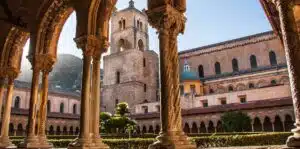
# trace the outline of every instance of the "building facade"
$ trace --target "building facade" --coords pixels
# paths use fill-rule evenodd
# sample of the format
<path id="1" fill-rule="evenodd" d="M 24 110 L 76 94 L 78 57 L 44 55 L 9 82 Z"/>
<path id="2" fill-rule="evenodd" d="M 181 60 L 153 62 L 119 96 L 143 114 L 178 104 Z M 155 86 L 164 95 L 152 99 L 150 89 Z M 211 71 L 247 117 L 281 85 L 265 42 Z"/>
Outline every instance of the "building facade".
<path id="1" fill-rule="evenodd" d="M 180 80 L 181 103 L 183 119 L 183 128 L 186 133 L 208 132 L 223 131 L 221 123 L 221 117 L 224 112 L 229 111 L 242 111 L 248 114 L 252 121 L 252 131 L 289 131 L 293 126 L 294 116 L 287 69 L 283 46 L 282 46 L 279 38 L 272 32 L 266 32 L 258 34 L 206 46 L 179 52 L 181 73 Z M 140 132 L 158 132 L 159 128 L 159 102 L 153 102 L 140 104 L 136 106 L 136 113 L 133 117 L 138 121 Z"/>
<path id="2" fill-rule="evenodd" d="M 46 124 L 46 130 L 47 134 L 52 135 L 74 135 L 79 133 L 80 125 L 79 127 L 80 107 L 80 94 L 75 92 L 68 92 L 56 90 L 50 90 L 48 98 L 47 107 L 48 118 Z M 19 81 L 15 81 L 15 90 L 13 94 L 12 106 L 11 119 L 10 118 L 9 132 L 10 136 L 20 136 L 25 135 L 27 122 L 27 118 L 29 110 L 30 92 L 30 83 Z M 41 96 L 39 97 L 38 104 L 39 104 Z M 2 100 L 4 101 L 3 105 L 5 105 L 6 100 Z"/>
<path id="3" fill-rule="evenodd" d="M 152 102 L 157 101 L 158 97 L 158 56 L 153 50 L 149 50 L 148 27 L 148 22 L 146 14 L 135 8 L 133 1 L 130 1 L 129 7 L 123 10 L 118 11 L 114 13 L 111 18 L 111 45 L 110 54 L 104 57 L 104 73 L 102 106 L 102 111 L 111 112 L 113 113 L 116 105 L 120 102 L 127 102 L 133 112 L 136 104 L 137 105 L 144 102 Z"/>

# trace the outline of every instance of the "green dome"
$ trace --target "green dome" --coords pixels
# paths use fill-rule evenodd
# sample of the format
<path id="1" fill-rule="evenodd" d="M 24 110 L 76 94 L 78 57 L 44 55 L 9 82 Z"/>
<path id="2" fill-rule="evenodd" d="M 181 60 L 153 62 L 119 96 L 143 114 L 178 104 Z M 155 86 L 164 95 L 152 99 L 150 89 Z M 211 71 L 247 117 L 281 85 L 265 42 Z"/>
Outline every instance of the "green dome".
<path id="1" fill-rule="evenodd" d="M 200 80 L 200 79 L 196 72 L 187 71 L 183 71 L 180 75 L 180 80 L 181 82 L 189 80 L 193 80 L 191 81 L 196 80 Z"/>

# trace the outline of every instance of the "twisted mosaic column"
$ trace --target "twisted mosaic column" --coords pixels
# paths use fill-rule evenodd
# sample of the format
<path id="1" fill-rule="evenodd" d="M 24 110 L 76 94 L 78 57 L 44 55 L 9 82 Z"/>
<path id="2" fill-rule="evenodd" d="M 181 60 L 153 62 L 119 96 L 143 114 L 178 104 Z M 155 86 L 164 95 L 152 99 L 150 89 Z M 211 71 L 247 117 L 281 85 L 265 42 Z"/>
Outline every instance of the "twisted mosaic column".
<path id="1" fill-rule="evenodd" d="M 300 44 L 299 37 L 297 29 L 297 26 L 294 15 L 294 11 L 293 9 L 295 5 L 293 0 L 273 0 L 277 8 L 279 13 L 281 29 L 283 42 L 286 56 L 290 81 L 291 90 L 293 101 L 295 116 L 295 124 L 296 128 L 291 131 L 295 134 L 294 135 L 289 137 L 287 141 L 287 146 L 292 147 L 300 147 L 300 77 L 300 69 L 299 65 L 300 55 Z"/>
<path id="2" fill-rule="evenodd" d="M 177 37 L 179 33 L 183 33 L 185 21 L 184 15 L 176 9 L 170 5 L 159 7 L 152 10 L 148 10 L 147 13 L 150 19 L 150 24 L 158 29 L 159 37 L 160 59 L 161 85 L 161 111 L 160 115 L 162 128 L 160 134 L 157 139 L 158 141 L 148 147 L 150 149 L 194 149 L 197 147 L 191 144 L 186 136 L 182 130 L 182 120 L 180 103 L 179 82 L 179 69 L 178 56 L 177 41 Z"/>

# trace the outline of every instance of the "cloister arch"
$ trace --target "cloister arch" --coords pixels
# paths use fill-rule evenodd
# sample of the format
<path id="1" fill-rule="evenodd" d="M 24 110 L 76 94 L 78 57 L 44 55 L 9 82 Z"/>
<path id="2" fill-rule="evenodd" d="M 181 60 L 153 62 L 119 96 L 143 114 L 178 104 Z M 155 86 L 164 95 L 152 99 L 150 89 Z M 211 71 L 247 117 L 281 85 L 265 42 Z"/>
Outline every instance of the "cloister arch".
<path id="1" fill-rule="evenodd" d="M 62 134 L 64 135 L 68 135 L 68 131 L 66 125 L 65 127 L 64 125 Z"/>
<path id="2" fill-rule="evenodd" d="M 202 121 L 200 125 L 200 131 L 199 129 L 200 133 L 207 133 L 206 127 L 204 122 Z"/>
<path id="3" fill-rule="evenodd" d="M 198 133 L 198 128 L 196 122 L 193 122 L 192 126 L 192 130 L 191 133 Z"/>
<path id="4" fill-rule="evenodd" d="M 23 136 L 23 131 L 24 133 L 23 127 L 21 123 L 19 123 L 17 127 L 16 135 L 19 136 Z"/>
<path id="5" fill-rule="evenodd" d="M 255 117 L 254 120 L 253 125 L 253 129 L 255 132 L 259 132 L 262 131 L 262 124 L 259 118 L 257 117 Z"/>
<path id="6" fill-rule="evenodd" d="M 143 134 L 147 133 L 147 129 L 146 126 L 143 126 L 142 130 L 142 134 Z"/>
<path id="7" fill-rule="evenodd" d="M 274 125 L 274 131 L 280 132 L 284 131 L 283 124 L 280 117 L 277 115 L 275 116 Z"/>
<path id="8" fill-rule="evenodd" d="M 57 126 L 56 129 L 56 135 L 61 135 L 61 131 L 60 126 Z"/>
<path id="9" fill-rule="evenodd" d="M 264 118 L 263 127 L 265 132 L 272 132 L 273 131 L 271 119 L 267 116 Z"/>
<path id="10" fill-rule="evenodd" d="M 9 136 L 14 136 L 14 127 L 13 123 L 10 123 L 9 126 Z"/>
<path id="11" fill-rule="evenodd" d="M 155 134 L 159 134 L 160 130 L 160 126 L 158 125 L 156 125 L 155 130 Z"/>
<path id="12" fill-rule="evenodd" d="M 293 120 L 291 115 L 287 114 L 285 115 L 284 126 L 285 130 L 289 132 L 291 130 L 294 128 L 294 120 Z"/>
<path id="13" fill-rule="evenodd" d="M 222 122 L 219 120 L 217 123 L 217 127 L 216 128 L 217 132 L 224 132 L 223 125 L 222 127 Z"/>
<path id="14" fill-rule="evenodd" d="M 73 126 L 70 126 L 69 133 L 69 135 L 74 135 L 74 133 Z"/>
<path id="15" fill-rule="evenodd" d="M 55 134 L 54 129 L 55 128 L 51 125 L 49 128 L 49 135 L 54 135 Z"/>
<path id="16" fill-rule="evenodd" d="M 208 130 L 207 128 L 208 133 L 214 133 L 215 131 L 214 123 L 211 121 L 209 121 L 208 126 Z"/>
<path id="17" fill-rule="evenodd" d="M 185 123 L 184 128 L 184 132 L 188 134 L 189 132 L 190 134 L 190 127 L 188 123 Z"/>
<path id="18" fill-rule="evenodd" d="M 148 133 L 154 133 L 154 129 L 152 125 L 150 125 L 149 128 Z"/>

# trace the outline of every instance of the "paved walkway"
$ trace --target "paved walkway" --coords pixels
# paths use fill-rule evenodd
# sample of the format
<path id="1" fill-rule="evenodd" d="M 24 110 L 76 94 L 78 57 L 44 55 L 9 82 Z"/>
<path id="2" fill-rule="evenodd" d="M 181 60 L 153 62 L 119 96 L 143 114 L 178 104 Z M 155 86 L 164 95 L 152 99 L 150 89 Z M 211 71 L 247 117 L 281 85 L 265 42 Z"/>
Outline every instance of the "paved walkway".
<path id="1" fill-rule="evenodd" d="M 281 149 L 285 146 L 279 145 L 277 146 L 253 146 L 239 147 L 224 147 L 210 148 L 208 149 Z M 201 149 L 200 147 L 199 149 Z"/>

